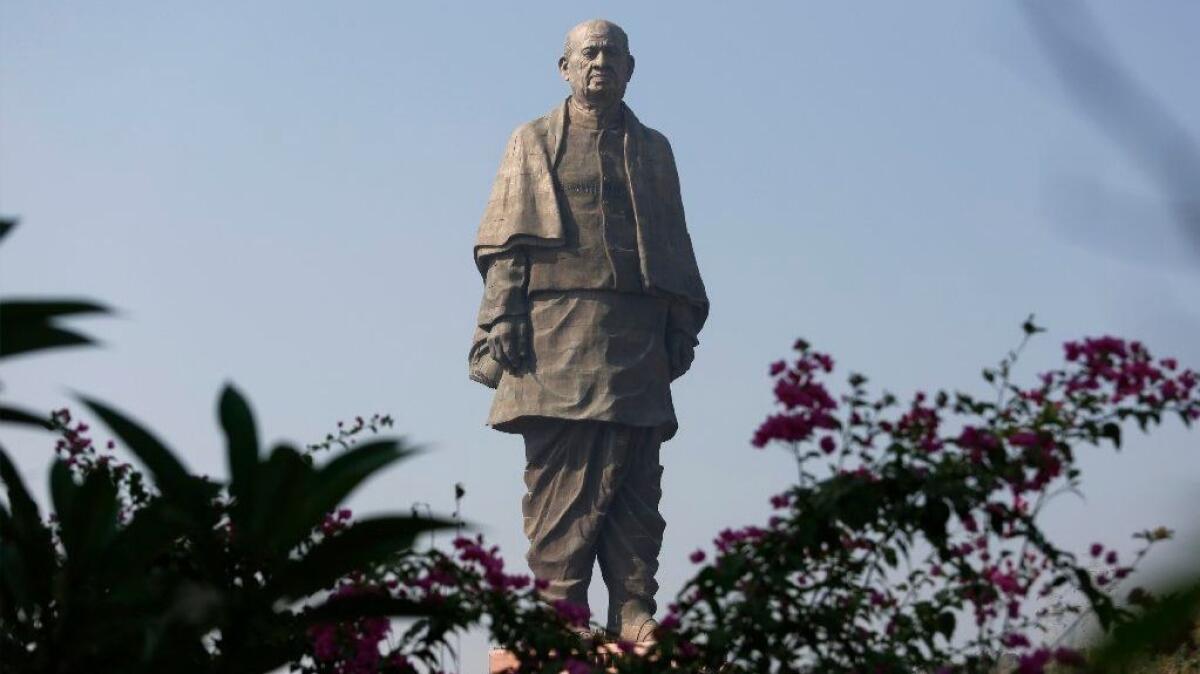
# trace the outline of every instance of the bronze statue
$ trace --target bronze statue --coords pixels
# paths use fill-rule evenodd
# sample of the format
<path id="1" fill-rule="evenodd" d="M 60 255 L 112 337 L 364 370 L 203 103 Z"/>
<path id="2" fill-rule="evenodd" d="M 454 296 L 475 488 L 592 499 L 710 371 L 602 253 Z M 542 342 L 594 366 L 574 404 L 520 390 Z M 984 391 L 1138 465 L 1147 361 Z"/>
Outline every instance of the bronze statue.
<path id="1" fill-rule="evenodd" d="M 527 557 L 533 575 L 545 584 L 544 598 L 585 605 L 593 565 L 597 558 L 609 593 L 607 628 L 614 637 L 639 642 L 653 635 L 658 558 L 665 524 L 659 512 L 662 474 L 658 449 L 678 428 L 668 384 L 688 370 L 709 305 L 686 227 L 673 154 L 665 136 L 641 124 L 622 100 L 635 66 L 624 30 L 609 21 L 591 20 L 569 31 L 558 69 L 571 88 L 570 96 L 546 115 L 519 127 L 511 136 L 478 232 L 473 255 L 486 284 L 469 361 L 471 378 L 497 389 L 488 422 L 494 429 L 523 435 L 526 450 L 524 528 L 531 545 Z"/>

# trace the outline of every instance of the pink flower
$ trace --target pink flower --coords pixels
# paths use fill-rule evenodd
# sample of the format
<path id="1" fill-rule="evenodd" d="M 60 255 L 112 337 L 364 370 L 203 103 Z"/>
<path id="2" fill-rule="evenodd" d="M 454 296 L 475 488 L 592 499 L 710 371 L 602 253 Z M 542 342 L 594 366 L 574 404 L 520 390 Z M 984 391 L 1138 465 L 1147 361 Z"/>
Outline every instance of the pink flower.
<path id="1" fill-rule="evenodd" d="M 1054 653 L 1054 659 L 1060 664 L 1077 667 L 1086 665 L 1086 659 L 1080 652 L 1067 648 L 1059 648 Z"/>
<path id="2" fill-rule="evenodd" d="M 820 441 L 820 448 L 827 454 L 834 452 L 836 448 L 836 443 L 833 437 L 829 436 L 825 436 Z"/>
<path id="3" fill-rule="evenodd" d="M 1043 674 L 1046 666 L 1052 657 L 1050 652 L 1045 649 L 1040 649 L 1020 658 L 1018 664 L 1017 674 Z"/>
<path id="4" fill-rule="evenodd" d="M 690 554 L 689 559 L 693 564 L 699 564 L 703 562 L 706 558 L 706 553 L 702 550 L 698 549 Z"/>
<path id="5" fill-rule="evenodd" d="M 1009 442 L 1014 446 L 1021 447 L 1032 447 L 1041 444 L 1040 438 L 1037 433 L 1029 431 L 1021 431 L 1012 434 L 1009 438 Z"/>
<path id="6" fill-rule="evenodd" d="M 1101 543 L 1093 543 L 1090 548 L 1090 555 L 1093 557 L 1099 557 L 1102 553 L 1104 549 Z"/>
<path id="7" fill-rule="evenodd" d="M 1003 637 L 1002 643 L 1009 648 L 1019 648 L 1028 647 L 1030 644 L 1029 640 L 1023 635 L 1018 633 L 1011 633 Z"/>
<path id="8" fill-rule="evenodd" d="M 337 632 L 335 626 L 328 624 L 318 624 L 308 629 L 308 635 L 313 647 L 313 656 L 320 661 L 329 661 L 335 659 L 338 655 Z"/>
<path id="9" fill-rule="evenodd" d="M 1065 342 L 1063 346 L 1066 360 L 1071 361 L 1076 361 L 1082 353 L 1082 349 L 1079 343 L 1071 341 L 1072 342 Z"/>
<path id="10" fill-rule="evenodd" d="M 781 414 L 768 417 L 755 433 L 751 444 L 758 448 L 762 448 L 769 442 L 773 440 L 781 440 L 787 442 L 798 442 L 806 439 L 812 434 L 813 424 L 803 414 Z"/>
<path id="11" fill-rule="evenodd" d="M 1001 592 L 1005 594 L 1015 594 L 1021 592 L 1021 585 L 1019 581 L 1013 574 L 1000 571 L 999 569 L 994 567 L 985 573 L 985 577 Z"/>
<path id="12" fill-rule="evenodd" d="M 554 600 L 551 605 L 562 620 L 570 625 L 582 627 L 587 625 L 590 619 L 590 609 L 586 606 L 579 605 L 565 600 Z"/>
<path id="13" fill-rule="evenodd" d="M 978 462 L 982 460 L 982 452 L 988 450 L 998 447 L 998 443 L 996 439 L 990 432 L 981 430 L 971 426 L 965 426 L 956 441 L 957 444 L 964 449 L 973 450 L 972 458 Z M 980 452 L 978 459 L 975 459 L 975 452 Z"/>
<path id="14" fill-rule="evenodd" d="M 566 674 L 591 674 L 592 670 L 591 667 L 584 662 L 573 658 L 568 658 L 564 664 Z"/>

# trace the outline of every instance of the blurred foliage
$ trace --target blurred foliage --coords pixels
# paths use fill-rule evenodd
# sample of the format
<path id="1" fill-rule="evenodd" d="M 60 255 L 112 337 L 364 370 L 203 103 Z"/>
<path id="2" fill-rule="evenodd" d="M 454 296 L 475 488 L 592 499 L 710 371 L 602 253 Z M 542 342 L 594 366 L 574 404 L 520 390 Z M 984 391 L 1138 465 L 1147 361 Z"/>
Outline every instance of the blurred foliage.
<path id="1" fill-rule="evenodd" d="M 1106 641 L 1089 654 L 1097 674 L 1169 674 L 1200 671 L 1200 573 L 1194 578 L 1165 591 L 1134 620 L 1117 628 Z"/>
<path id="2" fill-rule="evenodd" d="M 0 648 L 5 672 L 267 672 L 303 654 L 307 626 L 323 621 L 356 619 L 363 616 L 426 615 L 430 612 L 401 599 L 383 601 L 326 594 L 346 575 L 410 549 L 420 533 L 452 526 L 451 520 L 384 515 L 348 523 L 333 535 L 320 527 L 360 483 L 414 452 L 398 440 L 377 440 L 348 448 L 318 467 L 309 456 L 284 443 L 264 454 L 249 404 L 233 387 L 225 387 L 217 409 L 226 442 L 230 478 L 225 483 L 189 473 L 172 450 L 140 424 L 106 404 L 85 398 L 83 403 L 147 469 L 154 491 L 146 491 L 137 471 L 125 470 L 96 455 L 84 423 L 73 425 L 65 409 L 47 419 L 6 407 L 4 421 L 57 427 L 64 435 L 49 475 L 53 515 L 45 520 L 7 452 L 0 447 L 0 476 L 7 493 L 7 506 L 0 506 Z M 88 343 L 91 339 L 53 324 L 60 316 L 105 310 L 87 301 L 9 301 L 0 304 L 0 329 L 4 356 Z M 14 225 L 5 221 L 0 237 Z"/>
<path id="3" fill-rule="evenodd" d="M 8 491 L 10 508 L 0 511 L 0 597 L 6 672 L 197 671 L 266 672 L 283 665 L 305 650 L 304 630 L 315 622 L 366 615 L 423 615 L 427 612 L 404 600 L 366 603 L 355 597 L 319 598 L 346 575 L 410 548 L 420 533 L 453 525 L 449 520 L 386 515 L 355 521 L 333 535 L 320 534 L 321 524 L 357 486 L 380 470 L 413 454 L 401 441 L 379 440 L 352 447 L 318 468 L 286 443 L 265 454 L 260 450 L 252 413 L 242 396 L 230 386 L 222 393 L 219 410 L 226 441 L 231 478 L 226 484 L 191 474 L 151 432 L 111 407 L 89 399 L 84 405 L 103 421 L 149 471 L 156 491 L 142 506 L 123 507 L 118 496 L 120 480 L 100 469 L 77 474 L 69 460 L 55 460 L 50 478 L 54 514 L 53 525 L 46 524 L 7 454 L 0 450 L 0 475 Z"/>
<path id="4" fill-rule="evenodd" d="M 92 344 L 91 338 L 58 325 L 56 319 L 77 315 L 108 313 L 108 309 L 97 303 L 82 300 L 42 299 L 37 300 L 15 299 L 0 300 L 0 360 L 17 355 L 70 346 Z M 0 422 L 17 423 L 37 426 L 46 424 L 42 416 L 0 402 Z M 0 244 L 15 228 L 18 221 L 8 218 L 0 218 Z"/>

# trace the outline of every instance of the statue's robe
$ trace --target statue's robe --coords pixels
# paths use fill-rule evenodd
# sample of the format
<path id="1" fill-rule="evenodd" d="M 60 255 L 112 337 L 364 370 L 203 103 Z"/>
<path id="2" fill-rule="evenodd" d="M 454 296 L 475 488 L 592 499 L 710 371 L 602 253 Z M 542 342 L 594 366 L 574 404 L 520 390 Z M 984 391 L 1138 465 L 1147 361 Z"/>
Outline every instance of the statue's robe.
<path id="1" fill-rule="evenodd" d="M 664 440 L 674 434 L 676 423 L 670 399 L 665 343 L 667 332 L 683 332 L 693 343 L 708 314 L 708 302 L 686 227 L 674 157 L 666 137 L 643 124 L 623 105 L 620 128 L 600 138 L 616 145 L 617 166 L 605 167 L 596 183 L 571 181 L 588 167 L 564 166 L 568 135 L 579 130 L 569 124 L 568 101 L 544 116 L 518 128 L 510 139 L 475 240 L 474 257 L 486 284 L 469 363 L 471 378 L 498 389 L 488 423 L 501 430 L 518 431 L 524 416 L 607 421 L 638 426 L 662 426 Z M 487 351 L 487 330 L 497 318 L 528 313 L 533 320 L 533 368 L 505 374 Z M 591 188 L 603 194 L 602 222 L 586 222 L 586 214 L 577 213 Z M 621 194 L 618 205 L 607 194 Z"/>

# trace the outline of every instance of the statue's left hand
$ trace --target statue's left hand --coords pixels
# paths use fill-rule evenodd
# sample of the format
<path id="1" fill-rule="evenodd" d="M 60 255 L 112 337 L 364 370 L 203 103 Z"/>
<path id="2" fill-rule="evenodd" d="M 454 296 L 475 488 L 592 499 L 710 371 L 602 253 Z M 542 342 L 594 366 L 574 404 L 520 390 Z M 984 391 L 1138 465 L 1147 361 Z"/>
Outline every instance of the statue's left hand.
<path id="1" fill-rule="evenodd" d="M 689 370 L 694 358 L 694 347 L 691 338 L 681 332 L 670 332 L 667 338 L 667 346 L 670 365 L 670 376 L 672 380 L 681 376 Z"/>
<path id="2" fill-rule="evenodd" d="M 488 337 L 489 348 L 492 356 L 507 372 L 517 373 L 522 367 L 532 367 L 531 338 L 532 330 L 528 316 L 519 316 L 511 315 L 502 317 L 491 327 Z"/>

